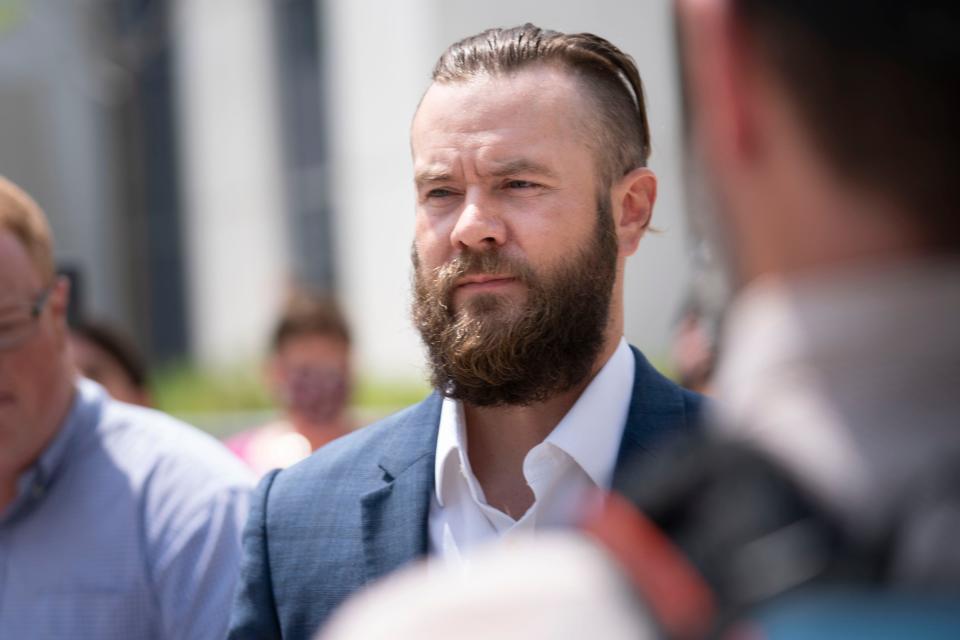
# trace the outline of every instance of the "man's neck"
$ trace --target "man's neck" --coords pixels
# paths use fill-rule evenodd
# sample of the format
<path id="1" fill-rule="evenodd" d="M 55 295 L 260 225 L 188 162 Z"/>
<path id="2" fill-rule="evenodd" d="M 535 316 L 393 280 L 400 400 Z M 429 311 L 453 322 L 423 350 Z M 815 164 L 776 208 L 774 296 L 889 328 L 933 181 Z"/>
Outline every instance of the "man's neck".
<path id="1" fill-rule="evenodd" d="M 484 492 L 487 503 L 518 520 L 532 505 L 535 498 L 523 474 L 523 462 L 530 450 L 544 441 L 570 410 L 596 375 L 608 361 L 619 344 L 619 339 L 609 342 L 598 358 L 589 376 L 572 389 L 554 396 L 543 402 L 527 406 L 514 406 L 480 407 L 463 403 L 468 455 L 471 467 Z"/>
<path id="2" fill-rule="evenodd" d="M 12 503 L 16 497 L 19 478 L 24 471 L 36 462 L 60 431 L 71 409 L 77 392 L 75 385 L 76 379 L 71 366 L 67 365 L 62 371 L 63 377 L 50 385 L 56 390 L 51 392 L 49 397 L 51 410 L 33 426 L 33 433 L 37 438 L 32 444 L 32 448 L 10 467 L 4 467 L 0 472 L 0 512 Z"/>

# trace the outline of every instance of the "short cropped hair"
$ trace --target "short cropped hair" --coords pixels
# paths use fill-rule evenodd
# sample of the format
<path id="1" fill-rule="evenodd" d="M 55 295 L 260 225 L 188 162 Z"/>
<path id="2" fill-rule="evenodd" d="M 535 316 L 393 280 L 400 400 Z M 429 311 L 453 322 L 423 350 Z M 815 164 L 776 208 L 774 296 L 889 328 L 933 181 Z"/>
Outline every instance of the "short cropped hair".
<path id="1" fill-rule="evenodd" d="M 542 29 L 528 23 L 523 26 L 491 29 L 452 44 L 441 56 L 435 66 L 432 77 L 435 83 L 449 83 L 465 81 L 482 76 L 508 75 L 536 65 L 550 65 L 572 74 L 587 90 L 596 122 L 587 122 L 595 141 L 599 178 L 606 187 L 635 168 L 645 166 L 652 150 L 641 78 L 633 59 L 607 40 L 589 33 L 568 34 Z"/>
<path id="2" fill-rule="evenodd" d="M 920 230 L 932 246 L 953 252 L 960 248 L 960 181 L 957 177 L 957 150 L 960 146 L 960 9 L 957 4 L 926 0 L 897 1 L 855 0 L 732 0 L 736 15 L 749 40 L 779 77 L 822 156 L 841 176 L 888 198 L 911 215 L 909 222 Z"/>
<path id="3" fill-rule="evenodd" d="M 336 301 L 332 297 L 299 290 L 291 295 L 284 308 L 274 330 L 271 345 L 273 352 L 279 351 L 287 340 L 298 337 L 309 336 L 330 337 L 349 346 L 351 339 L 348 324 Z"/>
<path id="4" fill-rule="evenodd" d="M 0 228 L 14 235 L 26 251 L 35 268 L 45 283 L 51 283 L 55 276 L 52 235 L 44 213 L 36 202 L 22 189 L 5 177 L 0 176 Z"/>

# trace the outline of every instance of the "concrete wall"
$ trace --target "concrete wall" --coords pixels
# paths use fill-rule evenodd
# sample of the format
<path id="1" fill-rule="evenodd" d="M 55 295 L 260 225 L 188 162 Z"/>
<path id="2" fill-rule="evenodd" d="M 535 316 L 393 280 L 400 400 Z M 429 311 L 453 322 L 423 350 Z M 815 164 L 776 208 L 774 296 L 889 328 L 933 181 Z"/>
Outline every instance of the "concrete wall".
<path id="1" fill-rule="evenodd" d="M 437 26 L 434 3 L 417 0 L 399 2 L 327 0 L 321 13 L 322 43 L 327 59 L 329 125 L 331 133 L 331 184 L 341 297 L 355 329 L 358 368 L 376 376 L 423 380 L 422 355 L 418 338 L 409 320 L 409 256 L 413 238 L 414 208 L 408 133 L 415 106 L 427 85 L 434 55 Z"/>
<path id="2" fill-rule="evenodd" d="M 176 0 L 172 17 L 178 80 L 181 164 L 185 213 L 183 226 L 186 246 L 191 336 L 195 356 L 205 367 L 224 367 L 260 357 L 287 286 L 290 272 L 290 254 L 287 244 L 287 210 L 283 195 L 281 146 L 275 78 L 273 28 L 269 3 L 264 0 Z"/>
<path id="3" fill-rule="evenodd" d="M 413 234 L 414 199 L 408 138 L 409 124 L 437 57 L 450 42 L 492 26 L 510 26 L 527 21 L 566 31 L 594 31 L 633 54 L 645 81 L 654 144 L 653 167 L 660 177 L 660 195 L 653 222 L 664 233 L 648 236 L 627 268 L 627 336 L 655 358 L 665 353 L 670 323 L 688 276 L 679 177 L 678 117 L 669 0 L 626 2 L 614 0 L 317 0 L 326 112 L 330 146 L 325 165 L 334 216 L 334 250 L 340 296 L 356 329 L 359 370 L 384 378 L 424 380 L 422 349 L 409 320 L 409 252 Z M 293 271 L 277 79 L 276 36 L 272 0 L 173 0 L 170 4 L 170 45 L 174 52 L 187 288 L 191 345 L 198 362 L 208 366 L 230 365 L 259 357 Z M 87 274 L 89 310 L 123 321 L 132 303 L 129 274 L 140 258 L 125 247 L 123 213 L 117 210 L 118 175 L 112 175 L 110 117 L 123 88 L 122 75 L 105 55 L 91 3 L 39 0 L 14 4 L 22 8 L 0 26 L 0 171 L 23 183 L 49 212 L 59 243 L 59 258 L 81 264 Z"/>
<path id="4" fill-rule="evenodd" d="M 36 0 L 32 2 L 6 3 L 0 26 L 0 172 L 28 190 L 48 214 L 55 239 L 57 261 L 79 269 L 83 277 L 84 306 L 89 313 L 129 325 L 127 250 L 121 230 L 122 212 L 117 210 L 117 183 L 109 160 L 113 154 L 110 118 L 118 95 L 117 76 L 101 46 L 96 13 L 81 4 L 56 0 Z"/>

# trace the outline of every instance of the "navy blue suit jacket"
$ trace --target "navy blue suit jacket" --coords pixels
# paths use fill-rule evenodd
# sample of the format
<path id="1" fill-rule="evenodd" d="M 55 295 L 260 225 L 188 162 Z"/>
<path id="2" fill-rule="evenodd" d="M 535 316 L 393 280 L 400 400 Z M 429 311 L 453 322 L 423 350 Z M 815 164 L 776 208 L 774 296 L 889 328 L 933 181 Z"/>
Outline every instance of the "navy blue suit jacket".
<path id="1" fill-rule="evenodd" d="M 269 474 L 263 479 L 254 498 L 244 536 L 244 560 L 228 638 L 234 640 L 309 639 L 338 604 L 364 585 L 427 553 L 429 505 L 434 488 L 434 461 L 442 397 L 435 393 L 421 403 L 331 443 L 306 460 L 286 470 Z M 614 488 L 627 460 L 644 460 L 665 437 L 693 430 L 698 420 L 702 397 L 681 388 L 659 374 L 635 348 L 636 367 L 632 398 L 614 477 Z"/>

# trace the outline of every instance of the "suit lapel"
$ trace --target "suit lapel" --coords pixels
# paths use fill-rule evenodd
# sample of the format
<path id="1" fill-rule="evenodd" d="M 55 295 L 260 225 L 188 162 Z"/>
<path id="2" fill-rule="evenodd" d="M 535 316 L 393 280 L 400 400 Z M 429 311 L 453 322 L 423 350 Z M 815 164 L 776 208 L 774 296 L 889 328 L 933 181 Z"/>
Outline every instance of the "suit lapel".
<path id="1" fill-rule="evenodd" d="M 362 539 L 366 578 L 371 581 L 426 553 L 428 549 L 427 529 L 430 502 L 434 491 L 434 475 L 436 444 L 442 397 L 436 392 L 403 416 L 384 439 L 381 451 L 385 452 L 377 462 L 378 478 L 361 498 Z M 680 388 L 657 372 L 639 351 L 631 347 L 636 362 L 632 396 L 613 480 L 614 489 L 621 486 L 630 461 L 651 456 L 662 438 L 687 430 L 692 426 Z"/>
<path id="2" fill-rule="evenodd" d="M 617 459 L 613 481 L 613 488 L 620 488 L 624 479 L 624 474 L 632 462 L 653 456 L 658 446 L 665 437 L 684 432 L 691 427 L 691 416 L 686 416 L 686 408 L 681 388 L 660 374 L 637 349 L 631 346 L 635 361 L 635 372 L 632 396 L 624 433 Z"/>
<path id="3" fill-rule="evenodd" d="M 381 474 L 380 479 L 361 499 L 362 538 L 366 574 L 368 582 L 380 577 L 411 560 L 427 553 L 427 525 L 430 501 L 434 486 L 434 466 L 437 435 L 442 398 L 436 392 L 414 409 L 391 430 L 381 449 L 385 452 L 377 463 Z"/>

